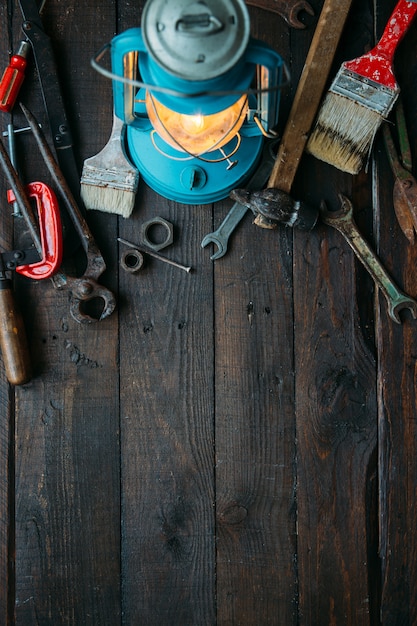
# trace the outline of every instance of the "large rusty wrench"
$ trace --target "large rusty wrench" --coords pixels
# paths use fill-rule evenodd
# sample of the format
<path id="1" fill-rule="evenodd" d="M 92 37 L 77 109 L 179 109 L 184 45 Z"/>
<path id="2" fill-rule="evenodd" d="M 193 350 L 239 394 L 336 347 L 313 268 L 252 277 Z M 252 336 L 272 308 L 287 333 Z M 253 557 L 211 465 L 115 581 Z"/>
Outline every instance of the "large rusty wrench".
<path id="1" fill-rule="evenodd" d="M 397 323 L 402 323 L 398 314 L 400 310 L 407 308 L 411 311 L 413 318 L 416 319 L 417 315 L 417 302 L 413 299 L 399 290 L 381 263 L 379 259 L 362 236 L 355 223 L 353 217 L 353 209 L 352 204 L 345 196 L 339 194 L 341 206 L 338 211 L 332 212 L 328 212 L 323 202 L 321 206 L 321 217 L 324 223 L 333 227 L 341 233 L 355 253 L 357 257 L 364 266 L 384 295 L 388 305 L 388 312 L 392 320 Z"/>
<path id="2" fill-rule="evenodd" d="M 298 18 L 298 14 L 303 10 L 309 14 L 314 15 L 313 7 L 305 0 L 246 0 L 246 4 L 258 7 L 279 14 L 286 21 L 288 25 L 294 28 L 305 28 L 305 26 Z"/>
<path id="3" fill-rule="evenodd" d="M 61 271 L 51 278 L 56 289 L 67 289 L 71 292 L 70 313 L 75 320 L 80 323 L 89 323 L 99 321 L 85 313 L 82 309 L 82 303 L 101 298 L 104 304 L 99 320 L 106 318 L 114 311 L 116 304 L 115 297 L 111 291 L 97 282 L 106 267 L 103 257 L 95 241 L 86 221 L 79 208 L 64 178 L 48 144 L 45 137 L 32 113 L 23 104 L 20 105 L 38 145 L 39 149 L 51 175 L 58 188 L 86 255 L 87 263 L 84 273 L 81 277 L 69 277 Z"/>

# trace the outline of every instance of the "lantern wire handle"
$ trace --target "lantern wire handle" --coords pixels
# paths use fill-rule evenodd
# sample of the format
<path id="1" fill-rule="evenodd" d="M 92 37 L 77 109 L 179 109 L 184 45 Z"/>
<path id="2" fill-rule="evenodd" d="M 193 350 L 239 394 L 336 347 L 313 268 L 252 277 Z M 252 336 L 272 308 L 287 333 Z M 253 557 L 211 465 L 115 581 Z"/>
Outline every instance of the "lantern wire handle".
<path id="1" fill-rule="evenodd" d="M 199 160 L 205 163 L 220 163 L 226 161 L 232 157 L 238 150 L 241 144 L 241 136 L 239 132 L 233 137 L 231 141 L 236 138 L 236 146 L 229 154 L 225 154 L 219 147 L 219 151 L 223 152 L 224 156 L 218 159 L 210 159 L 203 157 L 200 155 L 195 155 L 184 149 L 177 142 L 178 146 L 189 156 L 180 157 L 176 157 L 167 153 L 159 147 L 157 145 L 154 137 L 155 135 L 159 136 L 155 130 L 152 130 L 150 134 L 152 143 L 154 147 L 160 154 L 169 159 L 176 161 L 187 161 L 195 159 Z"/>
<path id="2" fill-rule="evenodd" d="M 206 91 L 190 94 L 183 92 L 179 92 L 169 88 L 151 84 L 140 81 L 134 78 L 128 78 L 114 73 L 100 65 L 101 60 L 111 47 L 111 42 L 104 45 L 90 61 L 91 66 L 100 74 L 109 79 L 150 91 L 162 93 L 176 97 L 185 99 L 190 98 L 198 98 L 204 96 L 208 96 L 249 95 L 254 95 L 282 90 L 282 89 L 290 84 L 290 73 L 286 64 L 282 60 L 284 79 L 281 83 L 269 87 L 257 88 L 252 88 L 245 90 L 236 90 Z"/>
<path id="3" fill-rule="evenodd" d="M 260 119 L 257 115 L 253 115 L 253 120 L 256 124 L 264 137 L 271 139 L 275 139 L 278 137 L 278 133 L 274 130 L 266 131 L 262 125 L 262 123 Z"/>

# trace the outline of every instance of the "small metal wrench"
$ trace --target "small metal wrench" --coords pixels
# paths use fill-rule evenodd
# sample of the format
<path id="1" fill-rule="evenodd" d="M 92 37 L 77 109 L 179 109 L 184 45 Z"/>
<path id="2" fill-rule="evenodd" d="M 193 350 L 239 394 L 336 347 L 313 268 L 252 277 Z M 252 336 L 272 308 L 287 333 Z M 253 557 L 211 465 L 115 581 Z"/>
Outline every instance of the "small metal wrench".
<path id="1" fill-rule="evenodd" d="M 235 202 L 219 227 L 213 232 L 206 235 L 201 242 L 201 247 L 205 247 L 211 243 L 217 245 L 217 251 L 209 258 L 212 260 L 217 260 L 226 254 L 229 238 L 248 210 L 249 208 L 237 202 Z M 262 188 L 267 181 L 271 173 L 275 160 L 273 148 L 277 141 L 275 140 L 265 143 L 261 163 L 248 184 L 248 190 L 256 190 Z"/>
<path id="2" fill-rule="evenodd" d="M 380 288 L 386 299 L 388 304 L 388 312 L 392 320 L 397 323 L 402 323 L 398 313 L 407 307 L 411 312 L 414 319 L 417 317 L 417 302 L 413 299 L 399 290 L 381 263 L 379 259 L 360 233 L 353 218 L 353 207 L 351 202 L 343 195 L 339 194 L 341 204 L 341 208 L 335 212 L 328 212 L 323 202 L 320 207 L 321 217 L 324 223 L 333 227 L 341 233 L 355 253 L 357 257 L 372 277 L 376 285 Z"/>
<path id="3" fill-rule="evenodd" d="M 246 0 L 246 4 L 261 8 L 279 14 L 287 23 L 290 27 L 301 29 L 306 27 L 298 18 L 298 14 L 303 10 L 309 14 L 314 15 L 313 7 L 305 0 Z"/>

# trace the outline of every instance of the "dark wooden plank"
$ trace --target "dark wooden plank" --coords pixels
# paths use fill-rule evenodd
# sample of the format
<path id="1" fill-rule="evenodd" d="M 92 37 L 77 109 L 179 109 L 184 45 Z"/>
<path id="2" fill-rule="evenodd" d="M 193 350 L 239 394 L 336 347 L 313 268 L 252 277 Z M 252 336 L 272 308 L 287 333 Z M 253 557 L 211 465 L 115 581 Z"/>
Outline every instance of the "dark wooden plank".
<path id="1" fill-rule="evenodd" d="M 234 234 L 227 256 L 215 262 L 215 405 L 216 427 L 217 555 L 217 595 L 219 624 L 297 624 L 297 606 L 295 453 L 292 280 L 292 232 L 283 228 L 276 231 L 263 230 L 252 224 L 252 217 L 248 215 Z M 303 54 L 312 32 L 306 31 L 291 32 L 280 16 L 250 8 L 252 35 L 262 39 L 279 52 L 293 74 L 291 87 L 284 90 L 282 95 L 280 127 L 283 127 L 303 61 Z M 215 213 L 216 223 L 220 223 L 230 206 L 230 202 L 218 206 Z M 298 42 L 293 51 L 289 46 L 292 39 Z"/>
<path id="2" fill-rule="evenodd" d="M 24 306 L 35 375 L 33 381 L 16 391 L 16 579 L 15 624 L 74 624 L 120 623 L 121 617 L 119 573 L 120 519 L 119 433 L 117 353 L 118 314 L 96 325 L 79 325 L 69 315 L 68 293 L 55 291 L 50 282 L 35 284 L 21 279 L 19 283 L 19 297 Z M 107 140 L 108 126 L 100 111 L 106 90 L 102 88 L 102 80 L 89 66 L 90 55 L 102 45 L 102 37 L 112 37 L 116 15 L 112 3 L 101 4 L 99 13 L 93 2 L 60 4 L 51 1 L 45 6 L 44 21 L 56 50 L 59 70 L 81 170 L 82 161 Z M 25 137 L 20 144 L 25 181 L 45 175 L 31 137 Z M 21 97 L 44 122 L 44 118 L 38 83 L 33 72 L 29 72 Z M 100 243 L 110 237 L 116 239 L 115 220 L 111 217 L 91 215 L 89 219 Z M 107 243 L 106 254 L 110 269 L 104 280 L 114 288 L 115 259 Z M 15 16 L 18 23 L 20 13 L 16 6 Z"/>
<path id="3" fill-rule="evenodd" d="M 295 266 L 296 284 L 296 375 L 297 449 L 298 553 L 300 596 L 300 618 L 302 624 L 323 623 L 370 624 L 370 599 L 368 583 L 368 562 L 371 538 L 369 529 L 374 501 L 370 498 L 375 469 L 376 421 L 375 368 L 373 357 L 361 335 L 356 305 L 352 298 L 356 288 L 354 259 L 337 233 L 325 232 L 321 229 L 302 241 Z"/>
<path id="4" fill-rule="evenodd" d="M 216 475 L 218 532 L 217 555 L 217 591 L 219 624 L 295 624 L 297 592 L 295 528 L 295 443 L 293 395 L 294 389 L 292 317 L 291 237 L 289 232 L 264 231 L 252 225 L 249 217 L 236 235 L 236 242 L 228 256 L 217 263 L 215 276 L 216 364 Z"/>
<path id="5" fill-rule="evenodd" d="M 2 623 L 9 624 L 14 586 L 13 567 L 14 530 L 13 515 L 14 509 L 13 505 L 14 491 L 12 482 L 14 467 L 14 458 L 12 445 L 14 429 L 14 421 L 13 404 L 9 391 L 9 387 L 2 370 L 0 382 L 1 388 L 0 394 L 1 410 L 0 443 L 0 461 L 1 465 L 0 476 L 0 618 Z"/>
<path id="6" fill-rule="evenodd" d="M 213 391 L 213 325 L 212 268 L 200 246 L 203 234 L 211 225 L 211 207 L 188 207 L 165 201 L 141 184 L 142 201 L 132 217 L 121 225 L 121 235 L 137 241 L 141 222 L 157 214 L 175 224 L 176 240 L 163 254 L 193 267 L 191 275 L 148 257 L 146 267 L 137 274 L 120 276 L 120 293 L 122 304 L 120 329 L 121 428 L 123 499 L 123 608 L 126 624 L 202 625 L 215 623 L 215 564 Z"/>
<path id="7" fill-rule="evenodd" d="M 375 363 L 371 339 L 373 324 L 372 295 L 373 285 L 340 234 L 319 224 L 310 234 L 295 232 L 294 249 L 294 304 L 297 464 L 299 614 L 300 624 L 370 624 L 374 618 L 375 591 L 371 581 L 379 573 L 371 569 L 375 560 L 376 512 L 375 482 L 376 464 L 376 409 Z M 323 198 L 330 209 L 338 206 L 338 193 L 345 193 L 354 203 L 356 219 L 362 228 L 367 225 L 372 213 L 366 177 L 358 176 L 355 180 L 306 156 L 296 186 L 301 198 L 318 206 Z M 334 64 L 336 70 L 343 59 L 359 55 L 369 37 L 369 8 L 358 4 L 353 6 Z"/>
<path id="8" fill-rule="evenodd" d="M 380 444 L 379 461 L 380 521 L 380 552 L 382 572 L 381 611 L 381 623 L 385 625 L 411 625 L 417 622 L 417 549 L 415 527 L 417 508 L 416 487 L 417 465 L 417 438 L 416 417 L 417 397 L 415 363 L 417 351 L 416 334 L 416 322 L 405 310 L 401 315 L 404 322 L 400 325 L 394 324 L 387 317 L 382 299 L 377 327 L 378 365 L 379 434 Z M 379 253 L 385 265 L 399 286 L 410 296 L 417 298 L 416 280 L 417 253 L 415 246 L 411 246 L 399 228 L 393 209 L 392 198 L 392 178 L 385 157 L 384 151 L 381 146 L 377 167 L 377 183 L 375 192 L 378 199 L 376 214 Z M 396 74 L 401 88 L 414 162 L 417 156 L 417 140 L 415 79 L 417 68 L 417 26 L 414 22 L 396 56 Z M 385 10 L 378 17 L 378 28 L 381 29 L 394 5 L 388 1 Z"/>

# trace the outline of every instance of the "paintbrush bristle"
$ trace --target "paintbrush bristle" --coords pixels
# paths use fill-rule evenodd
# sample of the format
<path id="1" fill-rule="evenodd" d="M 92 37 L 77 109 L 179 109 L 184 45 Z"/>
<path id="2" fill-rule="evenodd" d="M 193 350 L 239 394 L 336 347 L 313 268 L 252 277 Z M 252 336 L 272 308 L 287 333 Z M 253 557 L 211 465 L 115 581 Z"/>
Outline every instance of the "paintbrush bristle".
<path id="1" fill-rule="evenodd" d="M 325 98 L 314 127 L 306 147 L 306 151 L 321 160 L 347 173 L 356 174 L 360 171 L 371 150 L 375 136 L 382 123 L 386 119 L 398 96 L 399 90 L 389 89 L 382 85 L 343 69 L 343 65 Z"/>
<path id="2" fill-rule="evenodd" d="M 107 143 L 98 154 L 88 158 L 84 161 L 81 179 L 81 196 L 87 209 L 119 214 L 124 217 L 129 217 L 133 210 L 139 179 L 139 173 L 137 169 L 129 160 L 124 149 L 124 122 L 114 114 L 111 134 Z"/>
<path id="3" fill-rule="evenodd" d="M 134 207 L 136 195 L 136 189 L 132 190 L 116 188 L 111 186 L 99 186 L 95 183 L 91 184 L 85 183 L 81 183 L 80 194 L 86 208 L 90 210 L 97 210 L 120 215 L 125 218 L 130 217 Z"/>

